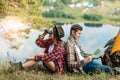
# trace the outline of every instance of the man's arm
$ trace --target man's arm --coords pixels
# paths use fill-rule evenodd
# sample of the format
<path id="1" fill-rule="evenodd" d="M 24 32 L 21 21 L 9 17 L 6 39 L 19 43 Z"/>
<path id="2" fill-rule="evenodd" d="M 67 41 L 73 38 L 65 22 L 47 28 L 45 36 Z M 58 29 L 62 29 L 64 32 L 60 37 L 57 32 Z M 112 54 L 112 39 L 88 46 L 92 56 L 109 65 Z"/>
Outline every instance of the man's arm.
<path id="1" fill-rule="evenodd" d="M 86 57 L 84 60 L 81 60 L 77 61 L 76 58 L 77 54 L 76 56 L 77 52 L 76 54 L 73 46 L 74 45 L 68 42 L 67 44 L 66 42 L 67 46 L 66 44 L 67 56 L 67 63 L 69 68 L 76 68 L 81 67 L 88 63 L 88 62 L 92 61 L 93 57 L 91 56 L 88 55 L 90 54 L 86 54 L 87 56 Z M 85 55 L 85 54 L 84 54 L 84 55 Z"/>
<path id="2" fill-rule="evenodd" d="M 76 59 L 76 55 L 75 51 L 73 47 L 74 46 L 70 44 L 72 43 L 67 43 L 66 47 L 67 55 L 67 63 L 69 68 L 71 69 L 72 68 L 76 68 L 80 67 L 84 65 L 84 60 L 78 61 Z"/>
<path id="3" fill-rule="evenodd" d="M 85 58 L 89 56 L 91 56 L 91 54 L 86 53 L 82 50 L 80 45 L 79 44 L 78 42 L 77 45 L 79 48 L 81 52 L 81 55 Z"/>

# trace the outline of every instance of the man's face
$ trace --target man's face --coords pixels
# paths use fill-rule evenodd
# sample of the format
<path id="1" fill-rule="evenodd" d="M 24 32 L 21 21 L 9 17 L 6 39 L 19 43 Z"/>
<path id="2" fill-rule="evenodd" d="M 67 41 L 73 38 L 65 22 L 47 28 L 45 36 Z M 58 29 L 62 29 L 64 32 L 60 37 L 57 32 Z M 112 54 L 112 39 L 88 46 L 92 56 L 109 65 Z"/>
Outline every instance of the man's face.
<path id="1" fill-rule="evenodd" d="M 78 30 L 76 31 L 78 32 L 72 31 L 72 35 L 75 40 L 79 39 L 82 33 L 82 31 Z"/>

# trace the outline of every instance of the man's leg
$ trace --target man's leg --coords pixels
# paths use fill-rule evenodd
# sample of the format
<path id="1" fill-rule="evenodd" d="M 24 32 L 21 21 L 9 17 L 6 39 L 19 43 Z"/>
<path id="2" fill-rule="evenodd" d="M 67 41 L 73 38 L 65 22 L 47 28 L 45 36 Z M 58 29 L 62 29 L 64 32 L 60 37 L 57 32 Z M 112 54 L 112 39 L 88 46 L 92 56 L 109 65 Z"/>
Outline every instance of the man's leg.
<path id="1" fill-rule="evenodd" d="M 97 71 L 95 70 L 99 70 L 109 73 L 111 73 L 112 69 L 108 66 L 105 66 L 96 62 L 93 61 L 89 63 L 84 66 L 83 67 L 83 71 L 86 73 L 95 73 Z"/>

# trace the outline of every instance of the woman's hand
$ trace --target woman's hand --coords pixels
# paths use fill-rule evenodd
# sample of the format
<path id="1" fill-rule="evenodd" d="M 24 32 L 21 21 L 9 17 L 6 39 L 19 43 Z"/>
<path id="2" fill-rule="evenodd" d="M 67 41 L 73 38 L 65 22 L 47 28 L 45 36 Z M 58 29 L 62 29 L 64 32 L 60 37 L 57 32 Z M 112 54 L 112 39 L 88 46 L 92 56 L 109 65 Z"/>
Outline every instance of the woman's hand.
<path id="1" fill-rule="evenodd" d="M 46 28 L 43 33 L 44 34 L 39 35 L 38 38 L 40 39 L 44 39 L 45 35 L 48 33 Z"/>

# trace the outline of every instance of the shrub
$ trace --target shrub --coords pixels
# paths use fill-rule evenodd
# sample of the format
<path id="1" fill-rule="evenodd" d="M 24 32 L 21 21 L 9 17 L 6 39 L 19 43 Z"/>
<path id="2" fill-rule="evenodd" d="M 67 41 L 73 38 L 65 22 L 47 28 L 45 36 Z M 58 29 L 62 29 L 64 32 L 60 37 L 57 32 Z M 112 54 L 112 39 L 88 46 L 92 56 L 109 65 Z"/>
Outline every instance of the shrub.
<path id="1" fill-rule="evenodd" d="M 120 18 L 112 18 L 109 20 L 113 21 L 120 22 Z"/>
<path id="2" fill-rule="evenodd" d="M 99 21 L 103 18 L 102 17 L 101 15 L 93 14 L 84 14 L 83 18 L 87 20 L 94 21 Z"/>
<path id="3" fill-rule="evenodd" d="M 74 19 L 74 17 L 68 14 L 65 14 L 64 12 L 57 10 L 52 10 L 44 12 L 41 14 L 45 17 L 56 18 L 65 18 Z"/>

